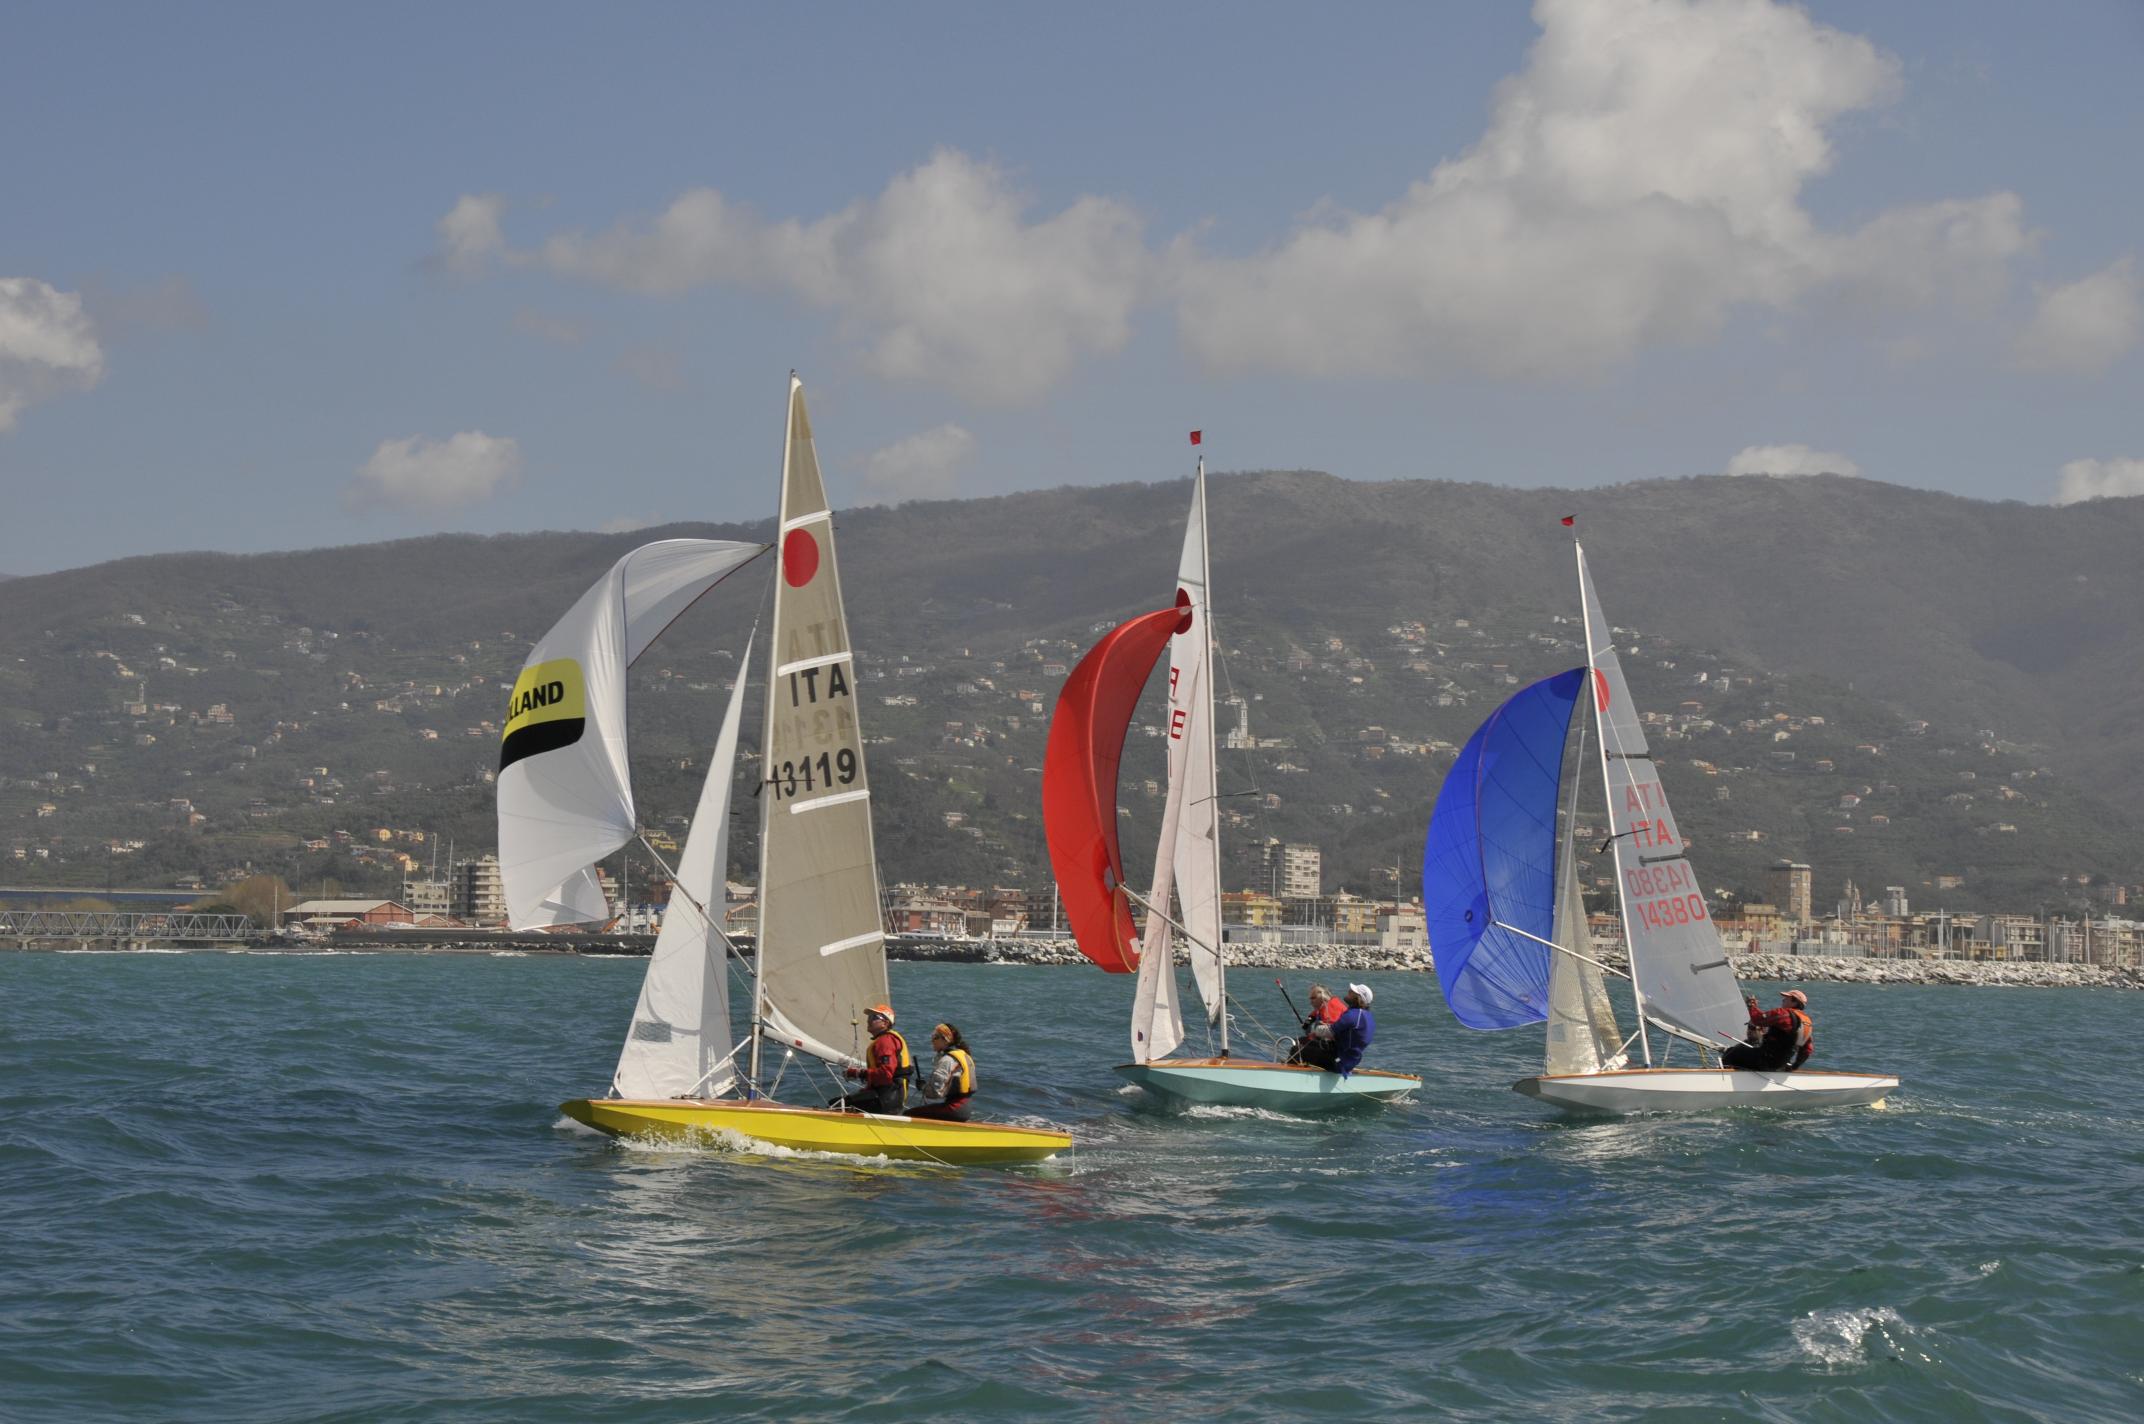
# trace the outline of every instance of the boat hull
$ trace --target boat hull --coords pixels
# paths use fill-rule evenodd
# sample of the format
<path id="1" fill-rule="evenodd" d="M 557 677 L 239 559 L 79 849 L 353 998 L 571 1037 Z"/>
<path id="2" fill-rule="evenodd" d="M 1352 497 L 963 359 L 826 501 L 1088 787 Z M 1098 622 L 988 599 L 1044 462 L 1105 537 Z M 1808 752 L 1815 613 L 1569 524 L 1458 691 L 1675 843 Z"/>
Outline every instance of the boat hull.
<path id="1" fill-rule="evenodd" d="M 1416 1076 L 1376 1070 L 1359 1070 L 1346 1077 L 1318 1068 L 1267 1061 L 1228 1058 L 1191 1060 L 1176 1059 L 1118 1066 L 1117 1071 L 1138 1086 L 1172 1099 L 1193 1104 L 1260 1107 L 1289 1112 L 1316 1113 L 1394 1100 L 1421 1087 Z"/>
<path id="2" fill-rule="evenodd" d="M 650 1136 L 683 1142 L 734 1134 L 753 1142 L 792 1150 L 966 1165 L 991 1165 L 1042 1161 L 1073 1147 L 1069 1133 L 984 1122 L 953 1122 L 729 1100 L 606 1100 L 575 1100 L 560 1105 L 567 1117 L 617 1137 Z"/>
<path id="3" fill-rule="evenodd" d="M 1809 1070 L 1767 1073 L 1740 1070 L 1652 1068 L 1528 1078 L 1514 1085 L 1514 1091 L 1571 1111 L 1616 1114 L 1743 1107 L 1803 1109 L 1879 1103 L 1900 1085 L 1897 1076 Z"/>

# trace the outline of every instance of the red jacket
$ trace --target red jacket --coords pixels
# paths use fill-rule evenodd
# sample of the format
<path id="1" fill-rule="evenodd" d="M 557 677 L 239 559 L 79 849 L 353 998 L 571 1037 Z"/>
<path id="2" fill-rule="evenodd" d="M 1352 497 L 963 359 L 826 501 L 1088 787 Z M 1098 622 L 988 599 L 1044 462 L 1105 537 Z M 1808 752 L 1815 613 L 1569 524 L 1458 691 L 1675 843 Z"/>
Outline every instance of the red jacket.
<path id="1" fill-rule="evenodd" d="M 1749 1010 L 1749 1023 L 1769 1034 L 1775 1032 L 1786 1035 L 1797 1045 L 1789 1066 L 1797 1068 L 1807 1061 L 1813 1049 L 1813 1022 L 1804 1011 L 1785 1006 L 1770 1010 L 1759 1009 L 1752 1001 Z"/>
<path id="2" fill-rule="evenodd" d="M 1316 1022 L 1331 1024 L 1337 1021 L 1348 1009 L 1347 1001 L 1337 996 L 1328 998 L 1320 1009 L 1316 1010 L 1313 1017 Z"/>
<path id="3" fill-rule="evenodd" d="M 872 1040 L 867 1051 L 865 1081 L 871 1087 L 887 1087 L 903 1081 L 913 1073 L 912 1061 L 905 1040 L 897 1031 L 889 1029 Z"/>

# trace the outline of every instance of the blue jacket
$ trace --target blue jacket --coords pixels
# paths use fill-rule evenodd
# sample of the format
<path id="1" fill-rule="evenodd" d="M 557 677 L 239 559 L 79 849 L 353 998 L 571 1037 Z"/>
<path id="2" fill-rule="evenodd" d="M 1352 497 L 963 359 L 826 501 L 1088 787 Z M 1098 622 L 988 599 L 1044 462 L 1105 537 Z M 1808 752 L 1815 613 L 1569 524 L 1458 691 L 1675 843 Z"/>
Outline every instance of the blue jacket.
<path id="1" fill-rule="evenodd" d="M 1331 1026 L 1336 1054 L 1334 1068 L 1343 1076 L 1349 1075 L 1358 1066 L 1374 1037 L 1375 1027 L 1374 1017 L 1368 1009 L 1351 1007 Z"/>

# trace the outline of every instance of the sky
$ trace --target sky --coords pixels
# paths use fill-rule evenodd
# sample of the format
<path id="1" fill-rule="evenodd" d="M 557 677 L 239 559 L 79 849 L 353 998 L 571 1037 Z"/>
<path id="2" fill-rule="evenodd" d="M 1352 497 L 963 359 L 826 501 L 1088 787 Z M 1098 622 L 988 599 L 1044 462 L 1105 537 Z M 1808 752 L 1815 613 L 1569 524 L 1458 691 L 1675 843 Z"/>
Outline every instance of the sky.
<path id="1" fill-rule="evenodd" d="M 0 496 L 0 573 L 24 575 L 161 551 L 294 549 L 466 530 L 592 529 L 773 514 L 788 371 L 802 374 L 836 503 L 883 503 L 1187 475 L 1193 427 L 1214 470 L 1319 468 L 1350 479 L 1440 478 L 1568 488 L 1692 474 L 1847 474 L 1979 498 L 2045 503 L 2144 493 L 2144 185 L 2144 2 L 1915 0 L 1787 6 L 1764 0 L 1541 0 L 1535 4 L 652 5 L 62 6 L 14 2 L 0 12 Z"/>

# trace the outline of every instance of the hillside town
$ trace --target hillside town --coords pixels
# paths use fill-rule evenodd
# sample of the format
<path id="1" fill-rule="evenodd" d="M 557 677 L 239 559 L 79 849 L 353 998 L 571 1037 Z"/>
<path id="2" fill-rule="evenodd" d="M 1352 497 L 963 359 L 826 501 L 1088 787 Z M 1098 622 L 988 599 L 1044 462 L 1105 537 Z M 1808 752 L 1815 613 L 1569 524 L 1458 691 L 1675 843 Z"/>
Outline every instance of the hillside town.
<path id="1" fill-rule="evenodd" d="M 1888 886 L 1872 896 L 1847 879 L 1836 901 L 1819 905 L 1814 898 L 1815 870 L 1808 864 L 1780 861 L 1769 872 L 1770 899 L 1722 904 L 1713 918 L 1724 950 L 1734 955 L 2096 965 L 2116 969 L 2144 969 L 2144 921 L 2127 915 L 2131 887 L 2110 887 L 2104 912 L 2078 916 L 1915 910 L 1904 887 Z M 1420 900 L 1375 899 L 1342 888 L 1324 892 L 1319 847 L 1273 841 L 1262 847 L 1263 882 L 1223 894 L 1224 929 L 1231 946 L 1316 946 L 1375 948 L 1386 953 L 1428 949 Z M 277 929 L 309 938 L 396 930 L 504 932 L 506 915 L 496 860 L 488 854 L 454 864 L 450 875 L 407 879 L 398 898 L 316 898 L 280 907 Z M 1050 894 L 1008 885 L 981 887 L 896 883 L 883 890 L 884 929 L 892 937 L 973 941 L 1064 938 L 1063 920 Z M 606 933 L 649 936 L 660 929 L 672 885 L 658 870 L 630 883 L 600 873 L 615 913 Z M 1596 876 L 1588 927 L 1596 947 L 1618 954 L 1623 934 L 1610 880 Z M 724 929 L 741 940 L 753 934 L 756 906 L 751 885 L 728 882 Z"/>

